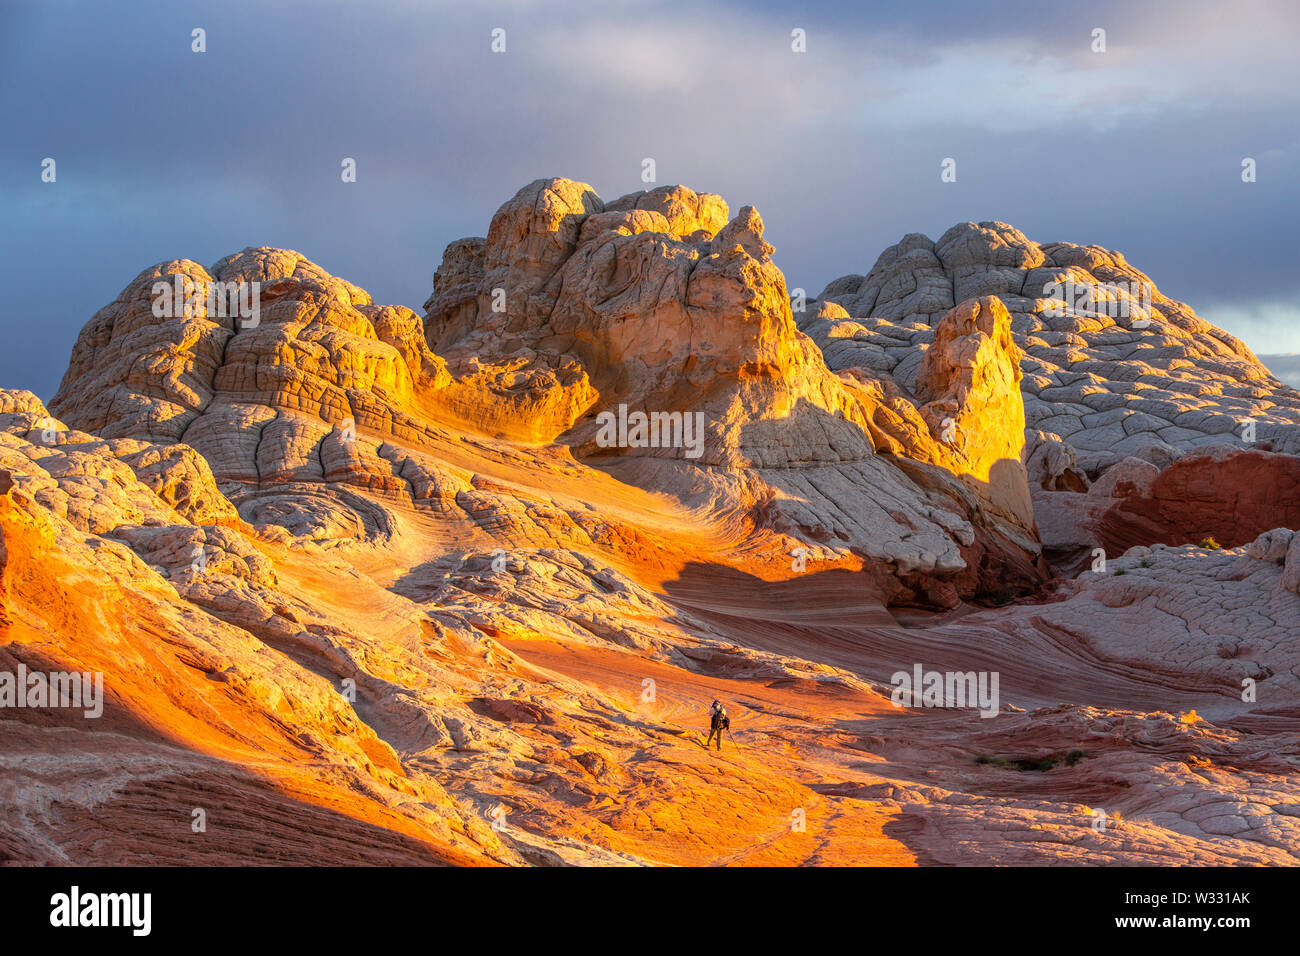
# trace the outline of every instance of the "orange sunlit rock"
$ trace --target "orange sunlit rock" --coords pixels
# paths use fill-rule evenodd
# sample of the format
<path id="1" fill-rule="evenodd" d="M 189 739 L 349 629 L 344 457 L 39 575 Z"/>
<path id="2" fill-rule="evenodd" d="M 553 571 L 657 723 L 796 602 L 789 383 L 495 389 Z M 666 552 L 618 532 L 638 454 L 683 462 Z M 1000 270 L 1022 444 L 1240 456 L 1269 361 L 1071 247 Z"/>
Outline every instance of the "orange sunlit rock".
<path id="1" fill-rule="evenodd" d="M 9 706 L 0 711 L 0 862 L 627 865 L 1292 863 L 1300 837 L 1292 747 L 1300 665 L 1300 536 L 1271 521 L 1260 491 L 1236 495 L 1239 536 L 1221 530 L 1206 491 L 1244 482 L 1289 492 L 1300 396 L 1273 380 L 1240 344 L 1157 293 L 1158 349 L 1123 324 L 1053 310 L 1034 288 L 1069 277 L 1141 276 L 1117 254 L 1059 243 L 1041 247 L 1001 222 L 956 226 L 938 242 L 909 235 L 870 270 L 794 307 L 757 210 L 676 185 L 604 202 L 584 183 L 548 178 L 525 186 L 492 217 L 485 235 L 449 245 L 423 314 L 385 305 L 291 250 L 248 248 L 211 266 L 178 259 L 147 268 L 85 326 L 49 408 L 29 392 L 0 390 L 0 672 L 102 674 L 103 709 Z M 159 308 L 157 287 L 257 284 L 257 315 Z M 1241 381 L 1241 402 L 1277 452 L 1201 453 L 1204 438 L 1233 433 L 1218 402 Z M 1139 530 L 1161 522 L 1218 535 L 1219 549 Z M 732 718 L 720 750 L 704 747 L 714 698 Z M 1218 388 L 1175 400 L 1192 364 Z M 996 700 L 950 699 L 966 673 Z M 1160 397 L 1109 387 L 1141 379 Z"/>

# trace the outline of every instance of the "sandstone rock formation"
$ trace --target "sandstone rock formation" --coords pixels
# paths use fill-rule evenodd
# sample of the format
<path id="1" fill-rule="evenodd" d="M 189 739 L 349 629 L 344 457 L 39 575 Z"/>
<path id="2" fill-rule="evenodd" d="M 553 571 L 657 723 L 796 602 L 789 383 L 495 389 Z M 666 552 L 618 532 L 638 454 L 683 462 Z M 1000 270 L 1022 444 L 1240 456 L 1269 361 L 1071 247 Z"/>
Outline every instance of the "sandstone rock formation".
<path id="1" fill-rule="evenodd" d="M 1034 490 L 1035 500 L 1043 521 L 1043 542 L 1057 555 L 1100 547 L 1114 555 L 1134 547 L 1159 543 L 1172 545 L 1195 544 L 1211 539 L 1221 546 L 1239 547 L 1274 527 L 1300 526 L 1300 457 L 1219 446 L 1188 454 L 1162 469 L 1140 458 L 1127 458 L 1108 469 L 1084 494 L 1049 494 Z"/>
<path id="2" fill-rule="evenodd" d="M 757 212 L 677 185 L 604 202 L 584 184 L 555 178 L 528 184 L 494 215 L 485 235 L 448 245 L 424 314 L 384 305 L 290 250 L 247 249 L 210 267 L 178 259 L 145 270 L 85 326 L 50 408 L 29 392 L 0 391 L 0 671 L 102 673 L 103 717 L 68 707 L 0 708 L 0 863 L 435 863 L 628 865 L 762 863 L 1294 863 L 1298 852 L 1300 535 L 1294 533 L 1296 395 L 1269 378 L 1241 345 L 1156 293 L 1145 330 L 1076 313 L 1057 321 L 1027 289 L 1068 276 L 1104 282 L 1141 276 L 1114 253 L 1031 242 L 1002 224 L 955 227 L 937 244 L 909 235 L 866 276 L 840 280 L 795 314 Z M 998 673 L 1002 695 L 985 716 L 971 706 L 894 706 L 892 676 L 916 665 L 947 672 Z M 698 733 L 712 697 L 727 699 L 743 750 L 705 751 Z M 243 283 L 259 289 L 256 316 L 209 307 L 204 291 Z M 1249 414 L 1273 451 L 1235 449 L 1223 420 Z M 1065 569 L 1102 546 L 1105 568 L 1053 576 L 1042 545 Z M 195 292 L 190 309 L 158 309 L 157 284 Z M 638 441 L 635 411 L 667 430 Z M 1197 547 L 1205 528 L 1225 547 Z"/>
<path id="3" fill-rule="evenodd" d="M 183 441 L 205 455 L 245 517 L 312 513 L 293 526 L 354 524 L 376 532 L 385 519 L 372 513 L 327 516 L 350 506 L 336 497 L 322 503 L 319 487 L 339 484 L 395 494 L 417 507 L 458 497 L 441 446 L 471 440 L 566 448 L 637 487 L 708 505 L 721 519 L 753 526 L 780 567 L 794 548 L 818 551 L 822 560 L 867 572 L 870 588 L 888 602 L 948 605 L 1009 587 L 1031 591 L 1045 576 L 1014 441 L 984 442 L 970 455 L 945 446 L 914 402 L 893 387 L 832 374 L 814 345 L 794 327 L 783 276 L 771 260 L 760 217 L 750 206 L 731 219 L 721 198 L 670 186 L 603 204 L 589 187 L 566 180 L 540 180 L 524 188 L 494 216 L 486 239 L 453 242 L 437 275 L 424 323 L 406 309 L 374 306 L 367 294 L 290 251 L 246 250 L 207 269 L 181 259 L 146 270 L 85 327 L 51 411 L 77 428 L 153 441 Z M 1015 437 L 1023 428 L 1008 337 L 981 352 L 987 332 L 954 319 L 951 362 L 930 375 L 937 409 L 966 421 L 997 412 Z M 152 287 L 158 282 L 260 283 L 262 308 L 258 323 L 208 313 L 203 302 L 181 319 L 155 317 Z M 624 449 L 601 444 L 602 418 L 628 412 L 664 419 L 663 435 Z M 972 491 L 943 467 L 959 460 L 977 481 Z M 988 471 L 999 457 L 1006 461 L 992 482 Z M 696 422 L 695 448 L 683 440 Z"/>
<path id="4" fill-rule="evenodd" d="M 1276 380 L 1241 341 L 1204 321 L 1186 304 L 1170 299 L 1118 252 L 1060 242 L 1039 245 L 1005 222 L 955 224 L 937 242 L 913 233 L 883 252 L 866 276 L 847 276 L 828 284 L 821 297 L 844 308 L 856 327 L 835 333 L 810 315 L 803 326 L 823 348 L 829 365 L 836 370 L 857 366 L 891 374 L 904 387 L 913 387 L 923 349 L 933 340 L 936 321 L 957 303 L 980 296 L 996 295 L 1011 313 L 1013 335 L 1023 354 L 1021 382 L 1028 425 L 1070 443 L 1090 476 L 1129 455 L 1174 457 L 1192 449 L 1225 444 L 1243 447 L 1250 422 L 1256 424 L 1250 442 L 1270 442 L 1274 451 L 1300 454 L 1300 394 Z"/>
<path id="5" fill-rule="evenodd" d="M 1039 245 L 1003 222 L 955 224 L 937 242 L 913 233 L 883 252 L 867 276 L 846 276 L 829 284 L 800 325 L 821 347 L 831 368 L 857 375 L 889 376 L 903 389 L 918 389 L 930 349 L 942 344 L 942 316 L 953 306 L 975 296 L 995 296 L 1010 311 L 1012 334 L 1018 349 L 1027 433 L 1022 457 L 1030 473 L 1035 519 L 1048 550 L 1067 569 L 1076 570 L 1079 552 L 1100 546 L 1119 552 L 1134 544 L 1195 542 L 1209 536 L 1242 544 L 1271 524 L 1293 520 L 1262 502 L 1285 499 L 1292 484 L 1289 461 L 1300 452 L 1300 393 L 1275 379 L 1240 340 L 1200 319 L 1188 305 L 1168 298 L 1118 252 L 1060 242 Z M 1253 465 L 1192 466 L 1172 471 L 1156 496 L 1171 499 L 1160 506 L 1128 491 L 1125 479 L 1144 460 L 1155 474 L 1189 453 L 1205 453 Z M 1285 453 L 1279 464 L 1262 466 L 1260 458 L 1231 456 L 1231 451 Z M 1196 491 L 1174 486 L 1181 475 L 1195 475 Z M 1053 496 L 1043 492 L 1085 493 L 1087 498 Z M 976 419 L 1000 428 L 999 416 Z M 827 306 L 844 311 L 832 322 Z M 1114 487 L 1128 503 L 1116 506 Z"/>

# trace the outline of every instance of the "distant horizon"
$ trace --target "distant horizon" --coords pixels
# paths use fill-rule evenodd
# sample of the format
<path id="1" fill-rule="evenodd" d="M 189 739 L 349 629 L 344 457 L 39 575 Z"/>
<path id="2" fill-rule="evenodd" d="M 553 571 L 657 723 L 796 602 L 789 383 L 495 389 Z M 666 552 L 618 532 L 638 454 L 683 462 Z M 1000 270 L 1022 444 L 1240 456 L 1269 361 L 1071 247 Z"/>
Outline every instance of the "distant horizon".
<path id="1" fill-rule="evenodd" d="M 1256 353 L 1261 362 L 1267 367 L 1272 374 L 1285 384 L 1300 389 L 1300 353 L 1290 353 L 1267 355 Z"/>

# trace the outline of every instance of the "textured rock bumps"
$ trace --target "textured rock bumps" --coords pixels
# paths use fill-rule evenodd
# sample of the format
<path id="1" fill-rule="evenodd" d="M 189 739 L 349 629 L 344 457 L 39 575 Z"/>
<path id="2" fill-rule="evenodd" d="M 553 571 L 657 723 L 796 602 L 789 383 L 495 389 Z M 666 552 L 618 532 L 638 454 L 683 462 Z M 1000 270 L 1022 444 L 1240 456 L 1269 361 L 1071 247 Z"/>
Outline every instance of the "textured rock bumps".
<path id="1" fill-rule="evenodd" d="M 1023 427 L 1015 357 L 1002 310 L 998 329 L 981 327 L 1000 305 L 984 303 L 984 319 L 956 317 L 929 374 L 928 409 L 884 377 L 837 375 L 795 324 L 785 284 L 752 206 L 732 217 L 720 197 L 668 186 L 605 203 L 584 184 L 553 178 L 528 184 L 494 215 L 486 237 L 449 245 L 423 319 L 402 308 L 374 305 L 367 294 L 289 250 L 249 249 L 206 269 L 182 259 L 144 271 L 83 330 L 52 410 L 78 428 L 140 439 L 183 441 L 207 458 L 218 481 L 247 518 L 285 521 L 296 530 L 359 527 L 381 534 L 389 522 L 371 515 L 314 520 L 306 515 L 335 512 L 339 500 L 320 502 L 316 488 L 343 485 L 404 500 L 412 507 L 444 507 L 450 499 L 438 449 L 459 430 L 539 447 L 558 442 L 586 460 L 623 460 L 625 481 L 689 501 L 704 495 L 718 513 L 748 513 L 780 550 L 813 543 L 829 561 L 865 567 L 886 600 L 944 604 L 986 591 L 994 580 L 1032 589 L 1044 576 L 1015 441 Z M 259 283 L 262 315 L 254 325 L 205 312 L 160 319 L 151 305 L 153 283 L 179 275 L 201 288 L 213 281 Z M 706 428 L 702 446 L 688 450 L 677 440 L 624 448 L 598 442 L 600 414 L 630 411 L 646 416 L 699 416 Z M 941 413 L 961 420 L 962 443 L 943 443 L 936 431 Z M 983 435 L 973 422 L 996 413 L 1009 427 L 998 437 Z"/>
<path id="2" fill-rule="evenodd" d="M 1239 339 L 1205 322 L 1186 304 L 1170 299 L 1118 252 L 1060 242 L 1039 245 L 1003 222 L 955 224 L 937 242 L 913 233 L 883 252 L 867 276 L 847 276 L 828 285 L 821 298 L 841 305 L 858 328 L 838 331 L 836 344 L 821 326 L 810 330 L 836 370 L 860 364 L 889 374 L 910 389 L 919 366 L 919 348 L 933 340 L 933 326 L 947 310 L 968 298 L 996 294 L 1011 314 L 1014 338 L 1022 353 L 1021 370 L 1027 425 L 1070 443 L 1084 470 L 1092 476 L 1130 454 L 1177 456 L 1194 448 L 1233 443 L 1242 448 L 1247 419 L 1255 421 L 1254 441 L 1271 442 L 1274 451 L 1300 452 L 1300 393 L 1278 382 Z M 1060 298 L 1061 289 L 1086 289 L 1090 298 Z"/>
<path id="3" fill-rule="evenodd" d="M 0 862 L 290 862 L 715 863 L 752 862 L 1283 863 L 1296 861 L 1295 685 L 1300 539 L 1293 531 L 1295 394 L 1272 381 L 1241 345 L 1156 292 L 1117 317 L 1033 294 L 1061 281 L 1102 283 L 1113 300 L 1139 272 L 1105 249 L 1035 244 L 1002 223 L 956 226 L 936 243 L 914 234 L 795 314 L 757 211 L 674 186 L 603 201 L 584 184 L 555 178 L 528 184 L 493 216 L 486 235 L 448 245 L 423 315 L 386 305 L 289 250 L 247 249 L 208 268 L 180 259 L 146 270 L 86 325 L 50 411 L 30 392 L 0 392 L 0 663 L 104 671 L 110 695 L 103 727 L 88 729 L 53 711 L 35 723 L 0 712 L 0 781 L 10 813 L 0 825 Z M 1002 674 L 999 715 L 894 709 L 880 680 L 917 663 Z M 613 447 L 598 440 L 597 415 L 620 408 L 704 417 L 708 435 L 698 460 L 676 445 Z M 259 282 L 260 317 L 155 313 L 154 282 Z M 731 699 L 747 746 L 720 773 L 690 735 L 709 697 Z M 1109 565 L 1051 582 L 1039 534 L 1063 562 L 1105 541 Z M 1274 450 L 1242 450 L 1230 422 L 1244 413 Z M 221 822 L 219 841 L 188 830 L 197 799 Z M 1000 603 L 1051 587 L 1050 600 L 981 611 L 962 602 Z M 1124 821 L 1100 833 L 1080 793 Z M 791 808 L 806 808 L 809 833 L 791 833 Z M 1182 543 L 1207 528 L 1225 548 Z"/>
<path id="4" fill-rule="evenodd" d="M 1200 319 L 1188 305 L 1169 298 L 1118 252 L 1060 242 L 1038 245 L 1004 222 L 953 225 L 937 242 L 913 233 L 883 252 L 867 276 L 846 276 L 829 284 L 821 298 L 844 311 L 828 322 L 828 306 L 818 302 L 803 327 L 819 343 L 831 368 L 857 375 L 889 376 L 902 389 L 916 389 L 947 310 L 974 296 L 993 296 L 1009 310 L 1029 440 L 1022 453 L 1031 476 L 1039 528 L 1053 551 L 1123 547 L 1144 541 L 1189 541 L 1214 533 L 1240 544 L 1269 524 L 1268 509 L 1248 502 L 1287 493 L 1290 456 L 1300 452 L 1300 393 L 1276 380 L 1240 340 Z M 1249 477 L 1244 466 L 1200 465 L 1172 472 L 1158 494 L 1169 501 L 1157 505 L 1139 495 L 1102 518 L 1116 487 L 1128 498 L 1120 472 L 1102 481 L 1087 499 L 1057 497 L 1043 492 L 1081 493 L 1111 468 L 1134 471 L 1126 459 L 1146 461 L 1158 472 L 1193 451 L 1223 455 L 1232 449 L 1243 453 L 1286 452 L 1286 462 L 1256 467 Z M 1002 418 L 993 414 L 972 417 L 999 442 Z M 1195 492 L 1172 487 L 1180 474 L 1200 474 Z M 1259 495 L 1239 482 L 1268 490 Z"/>
<path id="5" fill-rule="evenodd" d="M 523 413 L 540 438 L 554 438 L 578 426 L 570 440 L 580 445 L 592 441 L 594 413 L 621 403 L 640 409 L 705 411 L 710 424 L 707 463 L 776 465 L 821 460 L 857 459 L 873 450 L 860 430 L 826 428 L 812 420 L 835 413 L 859 424 L 866 414 L 862 398 L 843 386 L 794 328 L 783 276 L 772 262 L 761 219 L 750 206 L 731 219 L 721 198 L 667 186 L 604 204 L 589 187 L 566 180 L 540 180 L 524 188 L 494 216 L 486 240 L 462 240 L 451 245 L 438 271 L 426 321 L 428 338 L 455 370 L 473 369 L 496 403 L 507 406 L 522 379 L 534 390 L 564 393 L 547 404 L 552 414 Z M 780 437 L 756 424 L 775 415 L 784 421 Z M 681 449 L 666 448 L 651 454 L 680 459 Z"/>

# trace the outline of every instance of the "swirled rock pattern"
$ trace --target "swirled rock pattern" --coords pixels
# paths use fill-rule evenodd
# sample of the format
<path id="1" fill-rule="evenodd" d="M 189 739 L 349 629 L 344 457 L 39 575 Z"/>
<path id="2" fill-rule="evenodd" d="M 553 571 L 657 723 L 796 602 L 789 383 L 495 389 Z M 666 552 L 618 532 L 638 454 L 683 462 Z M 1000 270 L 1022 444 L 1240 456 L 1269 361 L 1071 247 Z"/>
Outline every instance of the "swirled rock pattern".
<path id="1" fill-rule="evenodd" d="M 757 211 L 676 185 L 604 201 L 583 183 L 550 178 L 526 185 L 492 217 L 485 236 L 448 245 L 423 313 L 385 305 L 291 250 L 247 249 L 210 266 L 177 259 L 146 269 L 85 326 L 50 407 L 26 391 L 0 393 L 0 863 L 655 864 L 1296 863 L 1300 798 L 1300 537 L 1293 505 L 1300 397 L 1271 378 L 1241 344 L 1153 290 L 1118 321 L 1033 292 L 1056 283 L 1147 281 L 1116 253 L 1058 243 L 1040 247 L 1002 223 L 957 226 L 937 242 L 913 235 L 795 312 Z M 5 698 L 7 677 L 72 673 L 102 678 L 100 702 L 40 699 Z M 993 700 L 899 697 L 893 685 L 916 669 L 998 682 Z M 725 699 L 741 749 L 702 747 L 708 701 Z M 256 290 L 254 310 L 226 308 L 208 289 Z"/>

